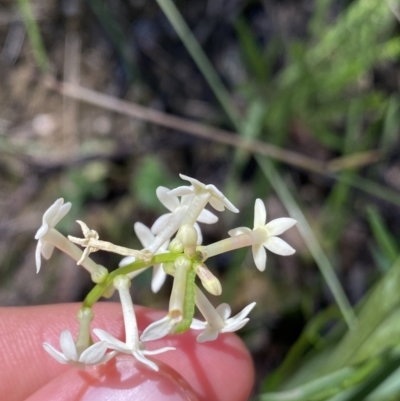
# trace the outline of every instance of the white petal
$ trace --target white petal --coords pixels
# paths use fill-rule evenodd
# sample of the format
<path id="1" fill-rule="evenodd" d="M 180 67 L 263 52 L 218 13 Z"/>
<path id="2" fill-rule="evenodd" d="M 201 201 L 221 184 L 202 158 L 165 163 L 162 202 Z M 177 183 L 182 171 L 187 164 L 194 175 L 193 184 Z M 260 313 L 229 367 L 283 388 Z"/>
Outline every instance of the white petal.
<path id="1" fill-rule="evenodd" d="M 201 343 L 209 341 L 213 341 L 217 339 L 220 331 L 216 330 L 209 325 L 207 325 L 206 329 L 196 338 L 197 342 Z"/>
<path id="2" fill-rule="evenodd" d="M 254 228 L 265 226 L 267 215 L 264 203 L 261 199 L 256 199 L 255 203 L 254 212 Z"/>
<path id="3" fill-rule="evenodd" d="M 46 224 L 51 225 L 53 220 L 57 215 L 60 209 L 64 202 L 64 198 L 59 198 L 47 209 L 43 216 L 43 224 L 48 223 Z"/>
<path id="4" fill-rule="evenodd" d="M 72 204 L 69 202 L 68 202 L 61 206 L 56 215 L 52 220 L 50 224 L 52 226 L 50 227 L 55 227 L 62 218 L 68 213 L 71 208 Z"/>
<path id="5" fill-rule="evenodd" d="M 175 323 L 168 315 L 163 318 L 149 325 L 143 332 L 140 338 L 141 341 L 149 341 L 159 339 L 169 334 Z"/>
<path id="6" fill-rule="evenodd" d="M 197 245 L 201 245 L 203 240 L 202 232 L 201 231 L 200 226 L 196 223 L 194 223 L 194 228 L 196 229 L 197 235 L 198 236 L 197 239 Z"/>
<path id="7" fill-rule="evenodd" d="M 220 304 L 216 309 L 221 318 L 225 321 L 229 318 L 231 314 L 231 310 L 230 306 L 226 303 L 222 303 L 224 304 Z"/>
<path id="8" fill-rule="evenodd" d="M 251 320 L 248 318 L 244 318 L 246 319 L 238 320 L 233 322 L 221 329 L 221 332 L 225 333 L 226 332 L 234 332 L 240 329 L 244 326 L 245 326 L 248 321 Z"/>
<path id="9" fill-rule="evenodd" d="M 156 189 L 156 194 L 159 200 L 168 210 L 172 212 L 177 208 L 181 205 L 180 204 L 178 197 L 169 193 L 171 189 L 161 186 Z"/>
<path id="10" fill-rule="evenodd" d="M 160 216 L 154 223 L 151 228 L 152 233 L 155 235 L 159 234 L 165 227 L 168 223 L 168 222 L 172 215 L 172 213 L 168 213 Z"/>
<path id="11" fill-rule="evenodd" d="M 37 273 L 39 273 L 41 266 L 41 252 L 43 245 L 43 241 L 39 240 L 38 241 L 36 248 L 35 255 L 36 267 Z"/>
<path id="12" fill-rule="evenodd" d="M 282 239 L 274 236 L 267 238 L 267 240 L 262 244 L 270 251 L 279 255 L 286 256 L 291 255 L 295 253 L 295 249 L 294 249 Z"/>
<path id="13" fill-rule="evenodd" d="M 224 203 L 219 199 L 215 197 L 210 197 L 209 202 L 210 205 L 216 210 L 221 212 L 225 210 Z"/>
<path id="14" fill-rule="evenodd" d="M 49 229 L 49 227 L 47 223 L 43 223 L 36 233 L 34 238 L 37 240 L 41 238 L 46 234 Z"/>
<path id="15" fill-rule="evenodd" d="M 157 371 L 159 370 L 158 366 L 153 362 L 148 359 L 139 351 L 133 351 L 132 354 L 136 359 L 149 367 L 154 370 Z"/>
<path id="16" fill-rule="evenodd" d="M 239 209 L 234 206 L 225 196 L 223 202 L 225 207 L 229 210 L 234 213 L 239 213 Z"/>
<path id="17" fill-rule="evenodd" d="M 79 358 L 79 362 L 81 362 L 85 364 L 91 365 L 100 363 L 106 352 L 108 347 L 106 342 L 105 341 L 101 341 L 92 345 L 82 352 L 82 353 Z"/>
<path id="18" fill-rule="evenodd" d="M 151 288 L 153 293 L 157 293 L 160 289 L 164 283 L 167 275 L 164 270 L 162 264 L 158 265 L 153 266 L 153 272 L 151 284 Z"/>
<path id="19" fill-rule="evenodd" d="M 120 261 L 118 266 L 121 267 L 125 266 L 134 262 L 137 259 L 133 256 L 127 256 L 125 257 Z"/>
<path id="20" fill-rule="evenodd" d="M 197 319 L 193 318 L 191 323 L 190 328 L 194 330 L 202 330 L 206 328 L 207 324 L 207 322 L 204 322 Z"/>
<path id="21" fill-rule="evenodd" d="M 145 247 L 149 245 L 154 239 L 154 235 L 153 234 L 149 228 L 143 224 L 139 222 L 138 222 L 134 224 L 134 230 L 137 236 L 143 247 Z"/>
<path id="22" fill-rule="evenodd" d="M 265 270 L 267 260 L 267 256 L 266 252 L 264 248 L 261 244 L 257 244 L 252 246 L 253 259 L 258 270 L 263 271 Z"/>
<path id="23" fill-rule="evenodd" d="M 68 360 L 73 361 L 78 361 L 78 356 L 75 343 L 72 336 L 71 332 L 67 330 L 63 330 L 60 336 L 60 346 L 63 353 Z"/>
<path id="24" fill-rule="evenodd" d="M 169 195 L 174 196 L 178 196 L 193 195 L 194 193 L 195 192 L 193 187 L 185 186 L 181 186 L 169 191 Z"/>
<path id="25" fill-rule="evenodd" d="M 115 349 L 121 352 L 130 352 L 130 350 L 125 343 L 116 338 L 107 332 L 101 329 L 97 328 L 93 329 L 93 331 L 98 338 L 102 341 L 106 341 L 108 348 Z"/>
<path id="26" fill-rule="evenodd" d="M 51 244 L 47 242 L 43 241 L 43 247 L 42 245 L 41 253 L 45 259 L 49 260 L 54 250 L 54 245 Z"/>
<path id="27" fill-rule="evenodd" d="M 239 228 L 232 229 L 228 231 L 228 233 L 231 237 L 239 235 L 247 232 L 251 232 L 252 230 L 250 228 L 246 227 L 237 227 Z"/>
<path id="28" fill-rule="evenodd" d="M 184 180 L 189 181 L 192 185 L 192 186 L 204 189 L 206 188 L 206 185 L 202 183 L 196 179 L 190 177 L 182 174 L 179 174 L 180 178 Z"/>
<path id="29" fill-rule="evenodd" d="M 68 362 L 68 361 L 64 354 L 57 350 L 52 346 L 48 343 L 43 343 L 43 346 L 46 351 L 55 359 L 60 363 L 65 364 L 69 363 Z"/>
<path id="30" fill-rule="evenodd" d="M 201 223 L 208 224 L 213 224 L 217 222 L 219 218 L 210 211 L 206 209 L 203 209 L 198 218 L 197 221 Z"/>
<path id="31" fill-rule="evenodd" d="M 277 236 L 281 234 L 296 224 L 298 222 L 294 219 L 290 218 L 279 218 L 274 220 L 273 220 L 266 225 L 265 227 L 268 231 L 269 235 L 273 236 Z"/>
<path id="32" fill-rule="evenodd" d="M 254 307 L 256 304 L 256 302 L 252 302 L 252 303 L 246 306 L 243 310 L 233 317 L 229 319 L 227 319 L 229 320 L 225 323 L 230 325 L 236 323 L 236 322 L 240 322 L 245 319 Z"/>

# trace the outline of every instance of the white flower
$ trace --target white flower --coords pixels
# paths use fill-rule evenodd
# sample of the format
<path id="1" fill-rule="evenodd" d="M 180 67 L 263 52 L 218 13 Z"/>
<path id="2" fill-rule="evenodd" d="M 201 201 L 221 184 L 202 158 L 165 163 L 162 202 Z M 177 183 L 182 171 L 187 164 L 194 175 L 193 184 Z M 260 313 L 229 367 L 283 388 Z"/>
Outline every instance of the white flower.
<path id="1" fill-rule="evenodd" d="M 144 248 L 152 243 L 155 237 L 149 228 L 143 224 L 139 222 L 134 224 L 134 229 L 137 236 L 139 240 Z M 152 291 L 155 293 L 159 291 L 166 279 L 166 274 L 163 268 L 163 264 L 159 264 L 153 266 L 153 273 L 151 285 Z M 127 256 L 120 261 L 119 266 L 121 267 L 129 264 L 135 261 L 137 259 L 133 256 Z M 165 241 L 159 248 L 156 253 L 157 254 L 166 252 L 170 241 Z M 146 269 L 141 269 L 127 275 L 131 278 L 134 277 Z"/>
<path id="2" fill-rule="evenodd" d="M 216 339 L 220 333 L 224 333 L 237 331 L 245 325 L 249 320 L 247 316 L 257 303 L 253 302 L 247 306 L 239 313 L 235 317 L 230 318 L 231 313 L 231 309 L 229 305 L 225 303 L 219 305 L 216 309 L 216 311 L 220 317 L 222 319 L 223 323 L 219 325 L 213 325 L 207 321 L 205 322 L 195 319 L 194 318 L 192 322 L 190 328 L 196 330 L 204 330 L 197 338 L 197 342 L 203 342 L 212 341 Z"/>
<path id="3" fill-rule="evenodd" d="M 159 339 L 164 337 L 169 334 L 173 328 L 179 321 L 170 317 L 171 316 L 167 315 L 165 317 L 159 320 L 152 323 L 145 329 L 140 337 L 141 341 L 150 341 Z"/>
<path id="4" fill-rule="evenodd" d="M 285 256 L 295 254 L 295 250 L 283 240 L 277 237 L 295 224 L 296 224 L 296 220 L 289 218 L 278 218 L 266 224 L 267 213 L 264 204 L 261 199 L 257 199 L 255 203 L 254 226 L 253 230 L 246 227 L 240 227 L 229 231 L 229 236 L 234 236 L 253 231 L 261 234 L 263 241 L 252 245 L 253 258 L 257 268 L 261 271 L 265 270 L 267 256 L 265 248 L 276 254 Z"/>
<path id="5" fill-rule="evenodd" d="M 141 342 L 136 343 L 136 340 L 130 344 L 122 342 L 110 334 L 105 331 L 101 329 L 94 329 L 93 331 L 100 340 L 106 342 L 107 347 L 121 353 L 132 354 L 136 359 L 145 364 L 153 370 L 157 371 L 159 370 L 158 365 L 144 356 L 147 355 L 155 355 L 161 353 L 172 350 L 176 349 L 172 347 L 166 347 L 156 350 L 146 350 L 144 344 Z"/>
<path id="6" fill-rule="evenodd" d="M 124 343 L 102 329 L 94 329 L 93 331 L 100 340 L 107 342 L 107 347 L 116 351 L 133 355 L 136 359 L 145 364 L 155 371 L 159 370 L 157 364 L 146 358 L 145 355 L 153 355 L 176 349 L 172 347 L 166 347 L 156 350 L 146 351 L 144 344 L 139 340 L 139 336 L 133 304 L 129 291 L 130 283 L 130 278 L 126 275 L 117 275 L 113 281 L 115 288 L 119 291 L 125 327 L 125 341 Z"/>
<path id="7" fill-rule="evenodd" d="M 70 364 L 82 368 L 86 365 L 94 365 L 104 363 L 111 359 L 117 353 L 113 352 L 106 354 L 107 348 L 107 343 L 103 341 L 98 342 L 85 349 L 82 353 L 78 352 L 77 348 L 72 336 L 71 332 L 67 330 L 63 330 L 60 336 L 60 344 L 61 352 L 48 343 L 43 343 L 44 348 L 54 359 L 63 364 Z"/>
<path id="8" fill-rule="evenodd" d="M 181 186 L 177 188 L 170 191 L 169 194 L 174 195 L 181 196 L 205 193 L 209 193 L 210 197 L 208 201 L 212 207 L 218 211 L 224 211 L 225 208 L 233 212 L 238 213 L 239 211 L 224 195 L 218 188 L 211 184 L 206 185 L 195 179 L 182 174 L 180 174 L 181 179 L 189 181 L 193 185 L 189 186 Z"/>
<path id="9" fill-rule="evenodd" d="M 165 187 L 161 186 L 157 188 L 156 193 L 157 196 L 160 201 L 171 213 L 167 213 L 162 215 L 156 220 L 150 230 L 156 235 L 161 232 L 168 223 L 169 218 L 170 219 L 171 215 L 183 208 L 186 211 L 189 207 L 194 196 L 193 194 L 187 195 L 182 196 L 180 201 L 177 195 L 171 194 L 171 190 Z M 211 212 L 205 209 L 203 209 L 197 219 L 198 222 L 208 224 L 213 224 L 218 221 L 218 217 Z M 202 236 L 201 231 L 199 226 L 196 222 L 194 226 L 198 234 L 198 245 L 202 244 Z"/>
<path id="10" fill-rule="evenodd" d="M 36 262 L 37 274 L 40 270 L 41 264 L 41 254 L 46 259 L 50 258 L 52 254 L 55 246 L 51 244 L 42 239 L 49 230 L 49 229 L 54 228 L 63 217 L 67 214 L 71 207 L 71 202 L 64 203 L 64 198 L 59 198 L 47 210 L 43 215 L 42 224 L 36 233 L 35 238 L 38 242 L 35 255 Z"/>

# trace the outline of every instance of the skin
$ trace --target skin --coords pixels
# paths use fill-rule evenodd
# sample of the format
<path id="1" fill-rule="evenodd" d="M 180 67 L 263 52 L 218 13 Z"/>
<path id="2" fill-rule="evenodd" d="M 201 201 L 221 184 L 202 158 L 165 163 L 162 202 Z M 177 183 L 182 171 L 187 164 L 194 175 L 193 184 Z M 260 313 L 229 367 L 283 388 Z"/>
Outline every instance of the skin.
<path id="1" fill-rule="evenodd" d="M 195 340 L 199 332 L 191 330 L 186 333 L 146 343 L 149 350 L 167 346 L 177 347 L 175 351 L 170 351 L 150 357 L 161 367 L 159 372 L 152 371 L 129 355 L 119 355 L 106 364 L 81 370 L 71 366 L 60 364 L 44 351 L 42 342 L 48 342 L 59 349 L 59 337 L 62 330 L 67 328 L 75 336 L 78 326 L 75 316 L 81 304 L 62 304 L 45 306 L 0 308 L 0 347 L 2 355 L 0 369 L 0 397 L 9 401 L 41 401 L 45 400 L 58 401 L 94 400 L 120 401 L 125 400 L 146 401 L 154 400 L 165 401 L 191 400 L 196 401 L 243 401 L 248 400 L 253 385 L 254 373 L 250 355 L 239 338 L 232 334 L 222 334 L 216 341 L 199 344 Z M 95 317 L 92 323 L 92 328 L 101 328 L 124 341 L 124 329 L 121 309 L 119 304 L 107 303 L 99 303 L 94 306 Z M 156 311 L 141 307 L 135 308 L 140 332 L 150 323 L 164 316 L 165 312 Z"/>

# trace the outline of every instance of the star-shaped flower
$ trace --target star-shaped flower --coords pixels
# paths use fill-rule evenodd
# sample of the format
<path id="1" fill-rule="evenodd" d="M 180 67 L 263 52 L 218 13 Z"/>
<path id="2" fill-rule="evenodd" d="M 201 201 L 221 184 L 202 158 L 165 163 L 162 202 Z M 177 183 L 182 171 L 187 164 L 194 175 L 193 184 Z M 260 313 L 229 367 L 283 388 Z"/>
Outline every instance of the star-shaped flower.
<path id="1" fill-rule="evenodd" d="M 145 364 L 153 370 L 157 371 L 159 370 L 158 365 L 144 356 L 147 355 L 154 355 L 158 354 L 175 349 L 174 347 L 166 347 L 155 350 L 146 350 L 144 344 L 140 340 L 137 344 L 136 341 L 131 342 L 131 344 L 125 343 L 119 340 L 110 334 L 105 331 L 101 329 L 94 329 L 93 331 L 100 340 L 106 342 L 108 348 L 112 349 L 118 352 L 129 354 L 133 355 L 136 359 Z"/>
<path id="2" fill-rule="evenodd" d="M 189 186 L 181 186 L 170 191 L 169 194 L 179 196 L 191 195 L 195 195 L 208 192 L 211 195 L 208 201 L 212 207 L 218 211 L 224 211 L 225 208 L 237 214 L 239 211 L 225 196 L 218 188 L 211 184 L 206 185 L 195 179 L 182 174 L 179 176 L 184 180 L 188 181 L 193 185 Z"/>
<path id="3" fill-rule="evenodd" d="M 143 224 L 139 222 L 134 224 L 134 229 L 137 236 L 143 247 L 145 247 L 152 243 L 155 237 L 149 228 Z M 166 279 L 166 274 L 163 268 L 163 264 L 153 265 L 153 273 L 151 285 L 152 291 L 155 293 L 159 291 Z M 137 259 L 133 256 L 127 256 L 120 261 L 119 266 L 121 267 L 131 263 Z M 166 252 L 170 241 L 166 241 L 166 242 L 162 244 L 156 253 L 157 254 Z M 142 269 L 136 271 L 129 275 L 130 279 L 134 277 L 143 271 Z"/>
<path id="4" fill-rule="evenodd" d="M 228 232 L 230 236 L 234 236 L 253 231 L 259 233 L 262 239 L 259 243 L 252 245 L 252 251 L 255 264 L 260 271 L 264 271 L 266 266 L 267 256 L 265 248 L 276 254 L 286 256 L 295 253 L 294 249 L 284 241 L 276 236 L 281 234 L 296 224 L 296 220 L 289 218 L 278 218 L 266 224 L 267 214 L 264 204 L 261 199 L 257 199 L 255 203 L 254 226 L 253 230 L 246 227 L 241 227 L 231 230 Z"/>
<path id="5" fill-rule="evenodd" d="M 36 233 L 35 238 L 38 241 L 35 254 L 37 273 L 40 271 L 41 263 L 41 254 L 46 259 L 50 258 L 54 250 L 54 246 L 42 239 L 49 230 L 50 229 L 55 227 L 58 223 L 68 212 L 72 206 L 70 202 L 64 203 L 64 198 L 58 198 L 47 210 L 44 214 L 42 220 L 42 224 Z"/>
<path id="6" fill-rule="evenodd" d="M 152 323 L 145 329 L 140 337 L 141 341 L 150 341 L 159 339 L 164 337 L 171 333 L 171 332 L 174 327 L 181 320 L 170 317 L 168 313 L 165 317 Z"/>
<path id="7" fill-rule="evenodd" d="M 161 232 L 168 222 L 172 214 L 181 209 L 184 208 L 186 212 L 189 207 L 194 196 L 193 194 L 187 195 L 182 196 L 180 200 L 177 195 L 171 194 L 171 189 L 161 186 L 157 188 L 156 193 L 157 196 L 160 201 L 171 213 L 167 213 L 162 215 L 156 220 L 150 230 L 156 235 Z M 203 209 L 197 219 L 198 222 L 208 224 L 213 224 L 218 221 L 218 217 L 211 212 L 205 209 Z M 198 234 L 198 245 L 202 244 L 202 236 L 201 231 L 199 226 L 196 222 L 194 226 Z"/>
<path id="8" fill-rule="evenodd" d="M 235 316 L 230 318 L 231 313 L 231 309 L 229 305 L 225 303 L 222 304 L 217 307 L 216 310 L 222 321 L 222 324 L 214 325 L 207 321 L 203 322 L 197 319 L 193 319 L 190 328 L 196 330 L 204 330 L 197 338 L 197 342 L 203 342 L 212 341 L 216 340 L 219 334 L 222 333 L 233 332 L 238 330 L 244 326 L 250 319 L 246 317 L 249 314 L 256 304 L 255 301 L 247 306 L 239 313 Z"/>
<path id="9" fill-rule="evenodd" d="M 117 354 L 113 352 L 106 354 L 108 347 L 105 341 L 98 342 L 92 345 L 80 353 L 77 348 L 70 331 L 64 329 L 60 336 L 60 344 L 61 352 L 48 343 L 43 343 L 44 348 L 54 359 L 63 364 L 70 364 L 77 367 L 83 368 L 87 365 L 95 365 L 107 362 L 109 360 Z"/>

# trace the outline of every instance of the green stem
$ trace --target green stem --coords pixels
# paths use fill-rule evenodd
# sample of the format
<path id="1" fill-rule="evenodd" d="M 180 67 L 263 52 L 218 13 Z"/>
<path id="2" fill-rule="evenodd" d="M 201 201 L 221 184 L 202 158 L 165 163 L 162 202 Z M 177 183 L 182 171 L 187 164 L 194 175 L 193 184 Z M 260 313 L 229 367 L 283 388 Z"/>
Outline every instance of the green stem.
<path id="1" fill-rule="evenodd" d="M 83 307 L 91 308 L 98 300 L 102 296 L 109 286 L 113 284 L 113 279 L 118 275 L 126 275 L 134 271 L 152 266 L 156 264 L 160 264 L 165 263 L 174 262 L 177 257 L 181 255 L 176 253 L 164 253 L 153 256 L 150 262 L 145 262 L 141 260 L 137 260 L 130 264 L 119 268 L 109 273 L 106 279 L 101 283 L 96 285 L 89 293 L 86 297 L 83 302 Z"/>

